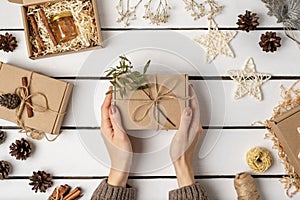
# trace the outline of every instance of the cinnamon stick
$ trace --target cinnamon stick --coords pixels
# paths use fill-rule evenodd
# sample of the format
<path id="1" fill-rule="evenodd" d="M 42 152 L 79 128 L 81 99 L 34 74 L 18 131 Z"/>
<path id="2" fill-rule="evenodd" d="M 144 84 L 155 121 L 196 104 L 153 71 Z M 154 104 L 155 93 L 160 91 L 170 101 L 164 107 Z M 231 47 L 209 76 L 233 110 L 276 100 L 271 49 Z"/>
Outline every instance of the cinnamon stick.
<path id="1" fill-rule="evenodd" d="M 64 198 L 63 200 L 73 200 L 79 197 L 80 195 L 81 197 L 81 191 L 79 187 L 77 187 L 72 191 L 65 197 Z"/>
<path id="2" fill-rule="evenodd" d="M 33 110 L 31 106 L 29 106 L 33 104 L 32 103 L 31 98 L 28 98 L 26 101 L 26 106 L 27 114 L 28 118 L 29 118 L 33 117 Z M 22 77 L 22 86 L 24 87 L 28 87 L 28 82 L 27 77 Z M 24 93 L 28 92 L 28 95 L 27 93 L 28 97 L 30 95 L 30 91 L 28 89 L 27 92 L 25 88 L 23 89 Z"/>
<path id="3" fill-rule="evenodd" d="M 58 44 L 50 26 L 48 22 L 48 20 L 45 14 L 44 10 L 40 9 L 39 10 L 38 12 L 42 20 L 42 22 L 43 22 L 50 37 L 50 38 L 55 46 Z"/>
<path id="4" fill-rule="evenodd" d="M 58 187 L 56 187 L 51 195 L 48 200 L 55 200 L 59 199 L 59 200 L 63 198 L 63 196 L 65 196 L 70 190 L 70 186 L 66 184 L 65 185 L 61 185 Z"/>
<path id="5" fill-rule="evenodd" d="M 35 39 L 36 39 L 41 50 L 44 50 L 45 48 L 44 44 L 39 34 L 38 28 L 37 24 L 33 15 L 29 15 L 29 17 L 30 23 L 33 29 Z"/>

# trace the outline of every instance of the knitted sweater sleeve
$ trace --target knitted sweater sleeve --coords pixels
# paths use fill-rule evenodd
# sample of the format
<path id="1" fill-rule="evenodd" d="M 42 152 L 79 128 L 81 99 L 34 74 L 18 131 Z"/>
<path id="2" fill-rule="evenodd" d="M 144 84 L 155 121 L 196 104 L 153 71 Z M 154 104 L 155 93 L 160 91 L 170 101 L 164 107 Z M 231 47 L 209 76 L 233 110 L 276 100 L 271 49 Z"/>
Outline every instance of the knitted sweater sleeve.
<path id="1" fill-rule="evenodd" d="M 93 194 L 91 198 L 91 200 L 136 200 L 136 189 L 129 186 L 125 188 L 112 186 L 107 183 L 107 179 L 104 179 L 96 189 Z"/>
<path id="2" fill-rule="evenodd" d="M 204 188 L 197 182 L 194 184 L 189 186 L 183 187 L 179 189 L 170 191 L 169 194 L 169 200 L 207 200 L 209 199 Z"/>

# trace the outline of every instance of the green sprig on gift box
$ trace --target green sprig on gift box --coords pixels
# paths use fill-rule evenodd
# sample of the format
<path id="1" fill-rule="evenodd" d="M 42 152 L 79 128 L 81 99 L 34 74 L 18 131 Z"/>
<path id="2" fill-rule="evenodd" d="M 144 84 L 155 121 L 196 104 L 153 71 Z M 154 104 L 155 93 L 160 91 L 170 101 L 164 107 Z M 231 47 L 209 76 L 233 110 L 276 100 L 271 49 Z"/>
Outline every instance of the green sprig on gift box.
<path id="1" fill-rule="evenodd" d="M 130 88 L 130 90 L 143 90 L 149 87 L 147 84 L 147 80 L 145 77 L 145 75 L 150 65 L 151 61 L 152 60 L 148 60 L 143 69 L 143 73 L 142 73 L 138 71 L 132 71 L 133 67 L 132 62 L 125 56 L 119 56 L 120 60 L 118 66 L 109 68 L 109 69 L 105 71 L 106 75 L 106 77 L 111 77 L 114 79 L 109 82 L 114 86 L 114 89 L 110 90 L 105 94 L 110 94 L 112 93 L 119 92 L 121 97 L 123 98 L 123 97 L 126 93 L 126 88 Z"/>

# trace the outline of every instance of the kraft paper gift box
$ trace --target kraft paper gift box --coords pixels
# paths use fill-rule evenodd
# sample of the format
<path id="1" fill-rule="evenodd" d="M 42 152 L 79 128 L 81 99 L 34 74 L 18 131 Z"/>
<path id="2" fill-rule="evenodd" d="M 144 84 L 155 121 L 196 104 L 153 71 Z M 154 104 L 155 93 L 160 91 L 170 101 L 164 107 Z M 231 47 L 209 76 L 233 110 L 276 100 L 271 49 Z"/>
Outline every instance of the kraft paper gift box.
<path id="1" fill-rule="evenodd" d="M 24 106 L 22 110 L 21 106 L 14 110 L 10 110 L 4 107 L 0 106 L 0 118 L 18 124 L 18 120 L 27 128 L 34 130 L 57 135 L 60 133 L 60 129 L 65 115 L 68 103 L 70 98 L 73 85 L 69 83 L 51 78 L 40 74 L 0 62 L 0 89 L 1 95 L 7 93 L 16 93 L 23 97 L 20 98 L 23 103 L 25 103 L 25 98 L 29 96 L 21 91 L 25 89 L 22 86 L 22 78 L 26 77 L 28 81 L 28 90 L 31 96 L 31 104 L 33 108 L 33 117 L 29 118 L 27 112 L 26 106 Z M 17 115 L 19 112 L 19 120 Z"/>
<path id="2" fill-rule="evenodd" d="M 273 130 L 281 145 L 284 151 L 287 155 L 290 163 L 295 169 L 295 171 L 299 176 L 300 174 L 300 120 L 300 106 L 298 106 L 285 113 L 271 121 L 270 122 L 271 129 Z"/>
<path id="3" fill-rule="evenodd" d="M 30 20 L 28 19 L 28 15 L 27 11 L 29 6 L 42 5 L 48 3 L 53 3 L 63 1 L 61 0 L 7 0 L 10 2 L 15 3 L 22 4 L 21 8 L 22 14 L 22 18 L 24 27 L 25 37 L 27 45 L 28 58 L 32 59 L 36 59 L 49 57 L 68 54 L 76 52 L 80 52 L 90 50 L 92 50 L 96 48 L 102 47 L 103 42 L 102 38 L 100 22 L 98 9 L 97 6 L 97 0 L 88 0 L 91 2 L 92 8 L 93 18 L 94 16 L 93 22 L 92 22 L 95 27 L 95 37 L 97 38 L 93 38 L 93 41 L 88 41 L 92 44 L 91 45 L 83 48 L 81 43 L 77 45 L 76 46 L 77 49 L 70 50 L 68 51 L 64 51 L 53 53 L 48 53 L 45 51 L 46 52 L 41 55 L 36 53 L 33 53 L 37 51 L 37 47 L 34 47 L 33 42 L 32 44 L 31 40 L 36 40 L 35 37 L 36 34 L 33 33 L 30 23 Z M 51 47 L 52 49 L 53 47 L 52 42 L 49 40 L 48 42 Z M 51 19 L 48 19 L 48 21 L 51 26 Z M 39 33 L 41 34 L 40 26 L 39 29 Z M 45 37 L 49 38 L 49 35 L 45 36 Z M 90 33 L 93 30 L 89 30 Z M 77 24 L 77 28 L 78 30 L 78 26 Z M 41 24 L 40 22 L 38 25 Z M 45 50 L 49 51 L 48 49 Z M 72 9 L 75 10 L 77 9 Z"/>
<path id="4" fill-rule="evenodd" d="M 160 129 L 167 130 L 178 129 L 180 124 L 181 114 L 183 110 L 188 104 L 189 99 L 188 88 L 188 75 L 162 75 L 150 74 L 146 76 L 148 88 L 141 90 L 132 90 L 128 87 L 125 94 L 122 98 L 118 92 L 114 92 L 113 97 L 114 106 L 115 104 L 121 113 L 123 125 L 127 130 L 156 130 Z"/>

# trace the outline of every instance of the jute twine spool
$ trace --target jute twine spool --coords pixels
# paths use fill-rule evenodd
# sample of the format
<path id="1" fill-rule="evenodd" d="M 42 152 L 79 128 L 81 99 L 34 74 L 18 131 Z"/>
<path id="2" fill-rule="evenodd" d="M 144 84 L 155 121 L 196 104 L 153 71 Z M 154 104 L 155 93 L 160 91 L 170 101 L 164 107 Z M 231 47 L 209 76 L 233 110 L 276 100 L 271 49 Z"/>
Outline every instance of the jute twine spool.
<path id="1" fill-rule="evenodd" d="M 237 192 L 238 198 L 236 199 L 241 200 L 260 200 L 260 196 L 257 190 L 254 179 L 253 178 L 250 174 L 246 172 L 243 172 L 236 175 L 234 181 L 234 186 Z"/>

